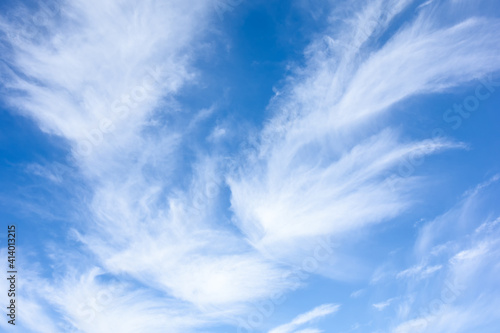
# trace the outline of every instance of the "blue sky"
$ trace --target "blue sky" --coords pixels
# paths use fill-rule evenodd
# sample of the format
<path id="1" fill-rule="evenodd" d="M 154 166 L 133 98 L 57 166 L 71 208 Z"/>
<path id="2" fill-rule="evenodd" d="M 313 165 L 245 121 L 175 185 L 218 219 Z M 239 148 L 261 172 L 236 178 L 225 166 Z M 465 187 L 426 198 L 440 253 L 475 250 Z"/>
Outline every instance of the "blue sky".
<path id="1" fill-rule="evenodd" d="M 1 3 L 0 192 L 1 258 L 7 258 L 6 225 L 17 224 L 19 281 L 17 326 L 0 321 L 1 332 L 200 332 L 333 333 L 496 332 L 500 322 L 500 206 L 500 114 L 500 6 L 496 1 L 436 0 L 311 1 L 176 0 L 65 1 Z M 2 291 L 2 305 L 10 301 Z M 5 279 L 0 288 L 9 289 Z"/>

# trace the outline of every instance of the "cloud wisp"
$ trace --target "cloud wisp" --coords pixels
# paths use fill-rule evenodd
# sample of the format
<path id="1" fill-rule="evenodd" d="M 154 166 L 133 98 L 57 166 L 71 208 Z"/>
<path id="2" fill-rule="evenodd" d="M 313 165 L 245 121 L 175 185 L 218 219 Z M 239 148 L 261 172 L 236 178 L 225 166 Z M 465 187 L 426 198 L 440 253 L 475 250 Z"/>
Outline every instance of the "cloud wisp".
<path id="1" fill-rule="evenodd" d="M 314 329 L 296 330 L 300 327 L 321 318 L 326 316 L 331 315 L 339 311 L 341 305 L 335 304 L 324 304 L 296 317 L 290 322 L 277 327 L 269 331 L 269 333 L 292 333 L 316 331 L 318 331 Z"/>
<path id="2" fill-rule="evenodd" d="M 437 7 L 421 9 L 415 19 L 394 33 L 384 43 L 365 31 L 369 21 L 379 22 L 377 29 L 387 30 L 393 19 L 407 8 L 408 1 L 376 1 L 367 6 L 345 32 L 323 36 L 307 49 L 308 63 L 300 72 L 300 79 L 294 78 L 272 102 L 269 109 L 277 115 L 264 127 L 255 151 L 247 156 L 247 163 L 227 179 L 232 193 L 231 201 L 238 225 L 257 249 L 284 259 L 296 256 L 288 251 L 326 234 L 337 236 L 396 217 L 410 206 L 424 179 L 415 174 L 390 183 L 386 174 L 396 171 L 399 162 L 405 158 L 420 159 L 424 156 L 453 148 L 466 148 L 463 144 L 451 141 L 443 137 L 426 139 L 419 141 L 410 140 L 388 123 L 384 123 L 381 118 L 403 101 L 417 95 L 440 92 L 499 70 L 500 64 L 496 55 L 499 51 L 498 20 L 470 18 L 444 25 L 438 23 L 434 13 L 453 6 L 450 2 Z M 362 33 L 365 38 L 346 51 L 342 46 Z M 400 12 L 393 12 L 386 18 L 383 4 L 399 8 Z M 370 43 L 382 43 L 376 49 Z"/>

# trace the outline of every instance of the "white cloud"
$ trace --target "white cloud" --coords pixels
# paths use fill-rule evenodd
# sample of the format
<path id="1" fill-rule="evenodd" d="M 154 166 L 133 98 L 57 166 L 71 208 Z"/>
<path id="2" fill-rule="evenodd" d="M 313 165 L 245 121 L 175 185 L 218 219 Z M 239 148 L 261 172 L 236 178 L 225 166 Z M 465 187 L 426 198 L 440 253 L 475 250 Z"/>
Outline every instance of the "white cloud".
<path id="1" fill-rule="evenodd" d="M 182 87 L 196 79 L 197 71 L 191 64 L 198 43 L 210 21 L 211 1 L 81 1 L 63 2 L 53 22 L 36 28 L 37 36 L 20 35 L 9 52 L 8 65 L 2 67 L 12 107 L 35 120 L 42 130 L 65 140 L 73 150 L 73 158 L 92 196 L 82 198 L 85 224 L 75 226 L 77 239 L 86 246 L 87 255 L 98 258 L 98 270 L 68 253 L 73 271 L 60 273 L 48 281 L 39 277 L 34 283 L 42 288 L 26 301 L 35 319 L 47 317 L 40 304 L 48 301 L 66 324 L 86 332 L 134 332 L 140 329 L 150 332 L 186 332 L 211 322 L 229 322 L 231 318 L 245 312 L 249 303 L 293 288 L 286 278 L 292 253 L 306 256 L 308 245 L 319 236 L 344 234 L 393 218 L 409 207 L 423 179 L 413 176 L 387 182 L 402 159 L 420 157 L 465 145 L 444 139 L 409 141 L 401 132 L 384 125 L 381 131 L 368 124 L 400 101 L 417 94 L 441 91 L 500 69 L 498 21 L 471 19 L 446 27 L 437 26 L 423 9 L 419 17 L 377 50 L 365 50 L 376 29 L 384 30 L 410 1 L 373 1 L 339 36 L 319 38 L 306 49 L 307 64 L 271 102 L 270 109 L 277 114 L 263 129 L 256 151 L 245 156 L 247 163 L 225 179 L 217 156 L 202 156 L 186 176 L 180 165 L 184 130 L 163 124 L 156 119 L 178 107 L 171 98 Z M 326 303 L 269 332 L 278 333 L 291 332 L 312 321 L 337 312 L 340 306 Z M 231 191 L 231 203 L 238 230 L 222 227 L 215 207 L 220 197 L 215 187 Z M 8 36 L 25 27 L 3 17 L 0 26 Z M 31 171 L 58 182 L 58 175 L 32 166 Z M 206 109 L 188 124 L 191 130 L 214 109 Z M 100 281 L 106 276 L 125 276 L 130 284 Z M 45 319 L 37 330 L 57 332 L 54 322 Z M 211 139 L 223 139 L 222 128 L 214 129 Z M 98 299 L 106 305 L 81 309 Z M 353 48 L 342 48 L 354 38 L 359 42 Z M 314 329 L 302 329 L 302 333 L 320 332 Z M 432 273 L 432 267 L 419 271 Z"/>
<path id="2" fill-rule="evenodd" d="M 415 279 L 409 279 L 407 295 L 418 295 L 418 303 L 415 299 L 406 303 L 407 311 L 401 312 L 392 332 L 397 333 L 429 332 L 434 333 L 445 331 L 456 333 L 464 333 L 473 331 L 494 332 L 495 323 L 500 317 L 493 309 L 498 307 L 498 276 L 500 269 L 497 263 L 500 257 L 499 234 L 498 224 L 491 220 L 490 215 L 496 216 L 499 212 L 496 207 L 482 207 L 486 197 L 494 196 L 498 188 L 498 183 L 489 181 L 476 187 L 477 190 L 466 192 L 465 198 L 449 211 L 422 227 L 422 232 L 416 244 L 416 254 L 425 259 L 427 255 L 436 256 L 436 246 L 433 246 L 435 239 L 447 240 L 445 250 L 440 250 L 438 254 L 443 262 L 441 266 L 442 274 L 426 281 L 424 290 L 421 284 L 415 284 Z M 429 269 L 429 266 L 417 265 L 399 274 L 405 277 L 417 277 Z M 478 231 L 477 225 L 488 226 Z M 486 215 L 487 222 L 480 223 L 484 219 Z M 423 236 L 426 242 L 422 243 Z"/>
<path id="3" fill-rule="evenodd" d="M 76 226 L 78 240 L 85 244 L 89 256 L 95 256 L 104 273 L 131 278 L 137 285 L 119 286 L 110 304 L 88 321 L 81 319 L 79 306 L 92 299 L 99 289 L 98 277 L 85 263 L 77 261 L 68 263 L 74 272 L 59 272 L 53 281 L 34 280 L 37 285 L 46 285 L 52 292 L 39 295 L 41 300 L 51 302 L 60 315 L 70 319 L 67 324 L 86 332 L 109 332 L 111 326 L 122 332 L 135 332 L 142 323 L 142 329 L 152 332 L 165 330 L 186 332 L 203 322 L 217 319 L 223 322 L 246 307 L 248 302 L 266 297 L 290 286 L 283 278 L 286 271 L 269 262 L 253 250 L 243 241 L 217 224 L 212 209 L 218 193 L 209 192 L 208 185 L 223 186 L 216 164 L 200 162 L 192 176 L 191 185 L 180 189 L 176 184 L 177 150 L 182 140 L 183 129 L 168 127 L 154 119 L 175 109 L 169 102 L 175 92 L 195 77 L 196 71 L 190 64 L 196 44 L 203 36 L 213 13 L 210 1 L 161 1 L 149 0 L 138 3 L 134 1 L 76 1 L 61 4 L 59 23 L 40 28 L 37 36 L 22 38 L 14 42 L 9 65 L 17 72 L 4 70 L 11 93 L 7 101 L 25 115 L 34 118 L 43 130 L 67 140 L 73 151 L 73 158 L 93 196 L 81 198 L 84 224 Z M 4 18 L 1 24 L 4 31 L 12 32 L 20 27 Z M 208 110 L 190 122 L 191 129 L 212 110 Z M 58 180 L 54 176 L 37 167 L 30 171 Z M 61 290 L 51 287 L 55 283 L 61 286 Z"/>
<path id="4" fill-rule="evenodd" d="M 473 331 L 479 328 L 484 328 L 489 329 L 488 324 L 494 320 L 498 320 L 498 316 L 491 309 L 499 305 L 498 301 L 494 299 L 489 299 L 490 303 L 486 303 L 481 301 L 475 301 L 467 306 L 459 307 L 442 306 L 438 311 L 431 314 L 407 321 L 402 323 L 396 327 L 390 332 L 397 333 L 414 333 L 423 332 L 436 333 L 445 331 L 450 333 L 469 332 Z"/>
<path id="5" fill-rule="evenodd" d="M 395 276 L 398 278 L 416 278 L 420 279 L 425 278 L 429 276 L 433 273 L 442 269 L 442 265 L 427 266 L 421 265 L 417 265 L 400 272 Z"/>
<path id="6" fill-rule="evenodd" d="M 67 173 L 67 168 L 63 165 L 59 163 L 54 163 L 50 165 L 42 165 L 35 163 L 26 166 L 25 168 L 27 173 L 35 175 L 41 177 L 45 178 L 55 183 L 59 183 L 63 182 L 63 178 L 65 173 Z"/>
<path id="7" fill-rule="evenodd" d="M 379 311 L 381 311 L 388 307 L 396 298 L 392 298 L 385 301 L 373 304 L 372 305 L 373 307 Z"/>
<path id="8" fill-rule="evenodd" d="M 357 290 L 351 293 L 350 297 L 353 298 L 357 298 L 364 294 L 366 291 L 364 289 L 360 289 L 358 290 Z"/>
<path id="9" fill-rule="evenodd" d="M 232 196 L 231 201 L 238 225 L 256 248 L 265 253 L 271 253 L 283 260 L 292 261 L 298 254 L 289 250 L 304 247 L 318 237 L 327 234 L 340 238 L 350 232 L 394 218 L 410 207 L 425 179 L 419 178 L 418 169 L 408 176 L 398 177 L 392 183 L 390 174 L 398 175 L 400 163 L 405 160 L 419 160 L 430 154 L 453 148 L 465 148 L 464 145 L 437 138 L 418 142 L 409 142 L 389 126 L 384 130 L 378 132 L 370 122 L 383 122 L 379 118 L 383 112 L 389 112 L 398 103 L 412 96 L 446 90 L 500 69 L 498 57 L 500 38 L 496 32 L 500 24 L 494 20 L 472 18 L 444 26 L 433 21 L 435 7 L 431 11 L 423 8 L 413 23 L 407 25 L 378 49 L 372 49 L 362 42 L 353 50 L 347 51 L 333 43 L 325 43 L 321 38 L 307 49 L 308 65 L 300 71 L 300 79 L 293 79 L 272 102 L 270 108 L 278 115 L 265 126 L 255 153 L 247 155 L 247 164 L 228 178 Z M 378 22 L 378 29 L 384 29 L 390 22 L 377 7 L 377 2 L 360 14 L 352 32 L 326 39 L 348 42 L 352 36 L 358 34 L 367 22 L 374 19 Z"/>
<path id="10" fill-rule="evenodd" d="M 309 329 L 298 330 L 300 331 L 296 331 L 293 333 L 319 333 L 324 332 L 323 330 L 315 329 L 307 328 Z"/>
<path id="11" fill-rule="evenodd" d="M 325 304 L 320 306 L 319 306 L 310 311 L 300 315 L 294 318 L 291 322 L 277 327 L 269 331 L 269 333 L 290 333 L 295 332 L 297 333 L 296 329 L 302 325 L 307 324 L 315 320 L 332 314 L 336 312 L 340 309 L 340 305 L 334 304 Z"/>
<path id="12" fill-rule="evenodd" d="M 488 247 L 489 247 L 487 243 L 482 243 L 477 246 L 477 247 L 470 249 L 464 250 L 458 253 L 450 260 L 452 263 L 456 263 L 459 261 L 463 261 L 475 259 L 484 255 L 488 253 Z"/>

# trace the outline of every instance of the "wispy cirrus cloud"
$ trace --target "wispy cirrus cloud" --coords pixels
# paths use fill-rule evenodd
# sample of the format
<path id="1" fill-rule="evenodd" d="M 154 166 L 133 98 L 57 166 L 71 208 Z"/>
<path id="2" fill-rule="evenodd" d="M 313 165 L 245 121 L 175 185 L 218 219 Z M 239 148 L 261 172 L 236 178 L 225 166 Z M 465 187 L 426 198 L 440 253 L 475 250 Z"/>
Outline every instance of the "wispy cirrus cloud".
<path id="1" fill-rule="evenodd" d="M 192 119 L 190 114 L 171 114 L 181 108 L 174 94 L 190 83 L 196 83 L 200 70 L 194 66 L 198 42 L 203 39 L 214 15 L 212 1 L 106 1 L 61 2 L 52 21 L 40 28 L 35 38 L 25 36 L 4 49 L 11 56 L 2 67 L 9 105 L 36 122 L 42 130 L 63 140 L 69 147 L 68 153 L 79 173 L 78 179 L 89 191 L 80 199 L 81 224 L 74 223 L 70 237 L 79 247 L 60 245 L 67 253 L 47 251 L 66 268 L 47 277 L 33 273 L 32 284 L 42 288 L 25 293 L 23 301 L 41 324 L 26 321 L 23 328 L 30 331 L 136 332 L 186 332 L 209 329 L 211 325 L 234 324 L 234 318 L 246 313 L 253 302 L 295 289 L 289 278 L 291 267 L 310 253 L 318 238 L 329 235 L 345 243 L 345 235 L 400 216 L 414 201 L 426 178 L 417 174 L 391 183 L 386 181 L 404 157 L 416 158 L 467 145 L 444 138 L 412 139 L 385 118 L 401 101 L 417 95 L 440 92 L 500 70 L 498 20 L 468 17 L 441 24 L 435 15 L 455 5 L 449 2 L 427 4 L 408 23 L 393 31 L 394 19 L 406 12 L 413 1 L 370 1 L 339 28 L 333 24 L 305 50 L 306 66 L 297 69 L 268 106 L 273 116 L 263 127 L 254 151 L 239 156 L 218 156 L 212 151 L 201 153 L 186 167 L 183 152 L 186 137 L 215 109 L 205 109 Z M 321 330 L 299 327 L 338 311 L 339 305 L 326 303 L 274 329 L 269 333 L 315 333 Z M 337 278 L 353 260 L 339 249 L 334 258 L 345 265 L 322 265 L 317 273 Z M 401 276 L 428 275 L 441 269 L 441 265 L 412 267 Z M 33 164 L 29 171 L 59 183 L 64 177 Z M 3 18 L 0 25 L 6 36 L 11 36 L 20 22 Z M 478 249 L 457 253 L 453 262 L 457 270 Z M 433 241 L 430 232 L 423 231 L 419 244 L 423 253 Z M 205 196 L 202 206 L 197 204 L 198 195 L 215 183 L 220 190 Z M 213 129 L 211 140 L 223 140 L 223 130 Z M 164 120 L 167 114 L 181 119 L 186 126 Z M 413 324 L 407 320 L 396 329 L 402 332 Z M 235 225 L 222 225 L 223 219 L 230 219 Z M 50 304 L 49 311 L 39 304 Z"/>
<path id="2" fill-rule="evenodd" d="M 419 259 L 430 258 L 441 263 L 443 274 L 426 283 L 429 292 L 423 293 L 416 299 L 410 297 L 406 302 L 411 311 L 400 314 L 399 323 L 391 330 L 396 333 L 424 332 L 438 332 L 446 328 L 451 332 L 467 332 L 472 330 L 491 329 L 491 323 L 498 319 L 498 315 L 492 312 L 491 304 L 497 304 L 496 290 L 498 283 L 494 280 L 499 271 L 496 263 L 500 254 L 498 238 L 498 227 L 492 214 L 498 215 L 498 209 L 481 209 L 485 204 L 485 197 L 495 196 L 498 191 L 498 182 L 490 180 L 478 185 L 475 190 L 468 192 L 461 202 L 445 213 L 422 227 L 415 248 L 415 252 Z M 411 273 L 406 296 L 415 294 L 415 290 L 421 286 L 419 277 Z M 442 250 L 438 253 L 433 250 L 440 245 Z M 425 251 L 422 244 L 426 244 Z"/>
<path id="3" fill-rule="evenodd" d="M 395 299 L 396 298 L 392 298 L 385 301 L 377 303 L 372 304 L 373 307 L 379 311 L 381 311 L 383 310 L 392 304 Z"/>
<path id="4" fill-rule="evenodd" d="M 424 278 L 441 269 L 443 265 L 436 265 L 430 266 L 418 265 L 407 269 L 400 272 L 396 275 L 397 278 L 414 277 L 418 276 L 420 278 Z"/>
<path id="5" fill-rule="evenodd" d="M 33 280 L 33 284 L 46 286 L 37 300 L 52 304 L 69 328 L 89 332 L 104 332 L 116 326 L 122 331 L 134 331 L 140 328 L 153 332 L 166 329 L 185 332 L 203 323 L 208 324 L 216 318 L 225 322 L 229 316 L 223 311 L 238 311 L 247 302 L 288 286 L 281 281 L 284 271 L 268 262 L 230 233 L 214 226 L 210 203 L 194 214 L 191 208 L 195 196 L 214 174 L 214 169 L 203 165 L 195 172 L 191 186 L 179 191 L 172 190 L 178 148 L 181 143 L 183 129 L 166 126 L 155 119 L 175 109 L 169 100 L 177 90 L 194 78 L 196 70 L 190 65 L 194 41 L 203 37 L 203 31 L 213 15 L 211 3 L 176 1 L 166 3 L 159 1 L 133 2 L 129 1 L 99 2 L 78 2 L 59 2 L 58 17 L 35 38 L 23 38 L 10 45 L 11 60 L 2 70 L 8 79 L 3 87 L 11 93 L 7 101 L 27 116 L 35 119 L 42 129 L 67 141 L 72 150 L 74 161 L 81 173 L 80 181 L 90 186 L 91 199 L 81 198 L 84 225 L 75 225 L 76 237 L 88 253 L 97 257 L 99 270 L 85 260 L 66 260 L 70 271 L 62 270 L 49 279 L 40 277 Z M 102 288 L 114 291 L 108 303 L 94 305 L 88 301 L 97 298 Z M 115 281 L 101 282 L 107 276 L 118 276 L 125 273 L 136 282 L 123 285 Z M 1 21 L 5 32 L 16 29 L 16 22 L 7 17 Z M 211 306 L 229 305 L 231 309 L 213 310 Z M 54 290 L 54 282 L 63 287 Z"/>
<path id="6" fill-rule="evenodd" d="M 417 95 L 440 92 L 499 70 L 500 64 L 496 56 L 498 49 L 497 20 L 470 17 L 443 25 L 435 19 L 435 12 L 454 6 L 452 2 L 421 9 L 415 19 L 383 41 L 374 37 L 375 26 L 366 36 L 366 23 L 376 20 L 378 29 L 386 32 L 397 12 L 386 15 L 382 7 L 397 2 L 376 1 L 365 8 L 346 32 L 329 35 L 312 43 L 307 52 L 308 64 L 300 70 L 300 79 L 292 79 L 272 102 L 269 108 L 277 115 L 264 127 L 256 152 L 249 155 L 247 164 L 228 178 L 231 194 L 231 202 L 239 226 L 257 249 L 284 258 L 297 257 L 287 251 L 314 241 L 316 237 L 326 234 L 340 237 L 348 232 L 394 218 L 410 207 L 422 181 L 417 174 L 403 178 L 389 185 L 388 174 L 395 171 L 403 158 L 416 158 L 453 148 L 463 148 L 466 146 L 441 137 L 418 141 L 409 141 L 388 123 L 382 125 L 383 130 L 371 124 L 384 122 L 379 118 L 404 100 Z M 353 49 L 345 50 L 340 46 L 361 35 L 366 37 Z M 409 2 L 400 1 L 396 7 L 402 13 Z M 380 44 L 379 48 L 369 45 L 369 41 Z"/>
<path id="7" fill-rule="evenodd" d="M 296 332 L 294 333 L 303 332 L 314 332 L 318 330 L 313 329 L 308 329 L 297 331 L 300 326 L 307 324 L 313 321 L 332 314 L 340 310 L 340 305 L 336 304 L 325 304 L 315 308 L 310 311 L 300 315 L 294 318 L 291 322 L 277 327 L 269 331 L 269 333 L 289 333 Z"/>

